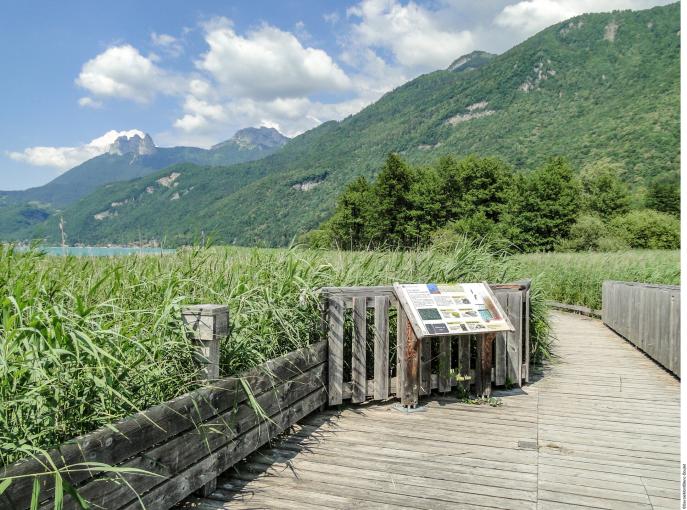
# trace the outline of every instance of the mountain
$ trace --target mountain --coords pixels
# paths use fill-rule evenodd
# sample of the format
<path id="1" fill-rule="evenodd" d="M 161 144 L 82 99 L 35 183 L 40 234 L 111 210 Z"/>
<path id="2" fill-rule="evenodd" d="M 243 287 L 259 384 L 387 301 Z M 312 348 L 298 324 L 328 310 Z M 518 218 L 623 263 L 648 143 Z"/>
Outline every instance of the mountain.
<path id="1" fill-rule="evenodd" d="M 75 167 L 42 186 L 20 191 L 0 191 L 0 238 L 17 240 L 21 236 L 32 236 L 31 229 L 51 216 L 57 208 L 65 207 L 106 184 L 140 178 L 177 163 L 190 162 L 205 165 L 229 165 L 261 158 L 273 153 L 290 140 L 275 129 L 262 127 L 241 129 L 230 139 L 214 146 L 208 150 L 194 147 L 180 147 L 164 148 L 156 146 L 149 134 L 118 137 L 106 153 L 91 159 Z"/>
<path id="2" fill-rule="evenodd" d="M 453 71 L 458 72 L 474 70 L 480 68 L 498 55 L 478 50 L 462 56 L 455 60 L 447 69 L 449 71 Z"/>
<path id="3" fill-rule="evenodd" d="M 201 231 L 224 243 L 285 245 L 299 233 L 314 228 L 332 213 L 338 192 L 356 175 L 375 176 L 388 152 L 397 152 L 413 163 L 429 162 L 445 154 L 499 156 L 518 170 L 528 171 L 555 155 L 565 155 L 578 170 L 601 159 L 621 167 L 626 181 L 639 190 L 652 180 L 679 172 L 680 5 L 676 4 L 636 12 L 628 11 L 581 15 L 548 28 L 501 55 L 490 58 L 485 52 L 459 58 L 450 68 L 423 75 L 390 92 L 364 110 L 341 121 L 330 121 L 295 138 L 272 155 L 259 160 L 225 167 L 177 165 L 129 182 L 109 184 L 63 210 L 70 243 L 134 242 L 140 239 L 161 239 L 170 244 L 183 244 L 198 239 Z M 35 227 L 13 235 L 57 237 L 56 219 L 52 216 Z"/>
<path id="4" fill-rule="evenodd" d="M 230 139 L 207 150 L 193 147 L 176 147 L 166 148 L 156 147 L 150 135 L 142 133 L 117 138 L 106 153 L 91 159 L 69 170 L 43 186 L 21 191 L 0 192 L 0 204 L 5 197 L 5 202 L 14 204 L 34 201 L 56 207 L 62 207 L 90 193 L 102 185 L 119 181 L 125 181 L 144 176 L 176 163 L 189 162 L 206 165 L 229 165 L 261 158 L 274 152 L 287 142 L 288 138 L 279 133 L 276 129 L 263 127 L 242 129 Z"/>

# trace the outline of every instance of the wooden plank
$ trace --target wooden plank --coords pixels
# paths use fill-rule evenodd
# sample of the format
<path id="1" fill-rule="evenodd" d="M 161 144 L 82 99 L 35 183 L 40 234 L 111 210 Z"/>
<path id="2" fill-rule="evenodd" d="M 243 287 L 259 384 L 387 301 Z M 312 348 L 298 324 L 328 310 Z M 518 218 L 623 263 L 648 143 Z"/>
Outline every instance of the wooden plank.
<path id="1" fill-rule="evenodd" d="M 464 379 L 461 383 L 462 391 L 468 394 L 471 383 L 470 379 L 471 375 L 470 365 L 471 353 L 470 345 L 474 338 L 474 334 L 469 336 L 464 336 L 458 337 L 458 346 L 459 352 L 458 351 L 459 372 L 460 376 Z"/>
<path id="2" fill-rule="evenodd" d="M 351 363 L 352 377 L 352 403 L 359 403 L 366 400 L 366 348 L 367 344 L 366 337 L 366 297 L 353 297 L 353 325 L 352 348 L 352 359 Z"/>
<path id="3" fill-rule="evenodd" d="M 420 373 L 419 382 L 420 386 L 419 390 L 419 394 L 423 396 L 429 395 L 431 392 L 431 354 L 432 338 L 426 338 L 420 341 Z"/>
<path id="4" fill-rule="evenodd" d="M 402 392 L 400 396 L 402 405 L 414 407 L 418 404 L 419 396 L 419 366 L 420 362 L 419 343 L 418 339 L 412 326 L 408 320 L 406 321 L 405 347 L 401 361 L 401 372 L 403 375 L 403 381 Z"/>
<path id="5" fill-rule="evenodd" d="M 350 399 L 352 395 L 352 384 L 349 382 L 343 384 L 342 398 L 345 400 Z M 430 390 L 439 390 L 439 375 L 435 373 L 430 375 Z M 398 377 L 391 377 L 389 380 L 389 388 L 393 388 L 389 394 L 400 395 L 395 391 L 398 386 Z M 373 399 L 374 393 L 374 380 L 367 380 L 367 396 Z M 475 371 L 471 369 L 463 376 L 467 376 L 467 379 L 464 384 L 471 385 L 475 379 Z M 453 378 L 449 378 L 452 387 L 457 386 L 458 382 Z M 494 372 L 492 368 L 492 382 L 494 382 Z M 465 336 L 461 338 L 467 339 L 469 337 Z"/>
<path id="6" fill-rule="evenodd" d="M 450 375 L 451 367 L 451 337 L 442 336 L 438 338 L 439 346 L 439 368 L 438 372 L 439 388 L 438 388 L 440 392 L 447 392 L 451 391 L 451 379 Z"/>
<path id="7" fill-rule="evenodd" d="M 523 346 L 524 352 L 523 369 L 523 378 L 526 383 L 530 383 L 530 365 L 531 361 L 530 356 L 531 345 L 530 334 L 530 301 L 531 297 L 529 288 L 523 292 L 524 298 L 524 312 L 522 316 L 522 320 L 524 325 Z"/>
<path id="8" fill-rule="evenodd" d="M 488 333 L 477 336 L 477 366 L 475 372 L 476 377 L 475 382 L 475 392 L 478 396 L 489 397 L 491 394 L 491 374 L 493 350 L 493 345 L 495 338 L 495 333 Z"/>
<path id="9" fill-rule="evenodd" d="M 198 425 L 196 429 L 176 437 L 121 464 L 117 467 L 144 470 L 147 474 L 132 474 L 124 473 L 121 477 L 113 478 L 105 476 L 94 480 L 79 488 L 79 494 L 90 502 L 94 507 L 119 508 L 134 498 L 136 493 L 141 494 L 175 476 L 217 449 L 241 440 L 241 436 L 248 430 L 255 428 L 265 428 L 266 422 L 248 402 L 207 422 Z M 260 396 L 256 400 L 263 413 L 270 417 L 287 408 L 319 388 L 324 389 L 324 363 L 290 381 L 285 382 L 277 388 Z M 65 510 L 78 507 L 71 498 L 65 501 Z M 205 478 L 212 479 L 212 473 L 206 473 Z M 43 510 L 48 510 L 52 504 L 48 503 Z M 219 470 L 214 472 L 215 477 L 223 471 Z"/>
<path id="10" fill-rule="evenodd" d="M 213 382 L 212 386 L 202 388 L 146 410 L 63 444 L 56 450 L 49 453 L 50 460 L 40 457 L 35 460 L 21 461 L 0 469 L 0 477 L 18 477 L 0 497 L 0 507 L 26 508 L 30 505 L 33 482 L 32 478 L 25 475 L 46 472 L 46 465 L 55 465 L 58 469 L 86 462 L 98 462 L 109 465 L 115 465 L 173 436 L 194 428 L 200 423 L 244 402 L 247 398 L 240 377 L 235 377 Z M 321 342 L 265 363 L 242 374 L 243 380 L 257 396 L 280 384 L 284 380 L 289 380 L 326 359 L 326 344 Z M 75 486 L 101 473 L 97 468 L 90 471 L 64 471 L 64 478 Z M 41 500 L 51 497 L 54 484 L 54 476 L 40 477 L 41 491 Z"/>
<path id="11" fill-rule="evenodd" d="M 400 396 L 403 390 L 405 374 L 403 370 L 401 369 L 402 363 L 405 363 L 406 339 L 406 334 L 408 327 L 408 323 L 407 316 L 403 308 L 399 307 L 398 310 L 397 322 L 396 349 L 397 356 L 396 367 L 397 380 L 396 389 L 396 395 Z"/>
<path id="12" fill-rule="evenodd" d="M 679 286 L 642 284 L 627 282 L 605 281 L 603 285 L 603 322 L 679 378 L 680 343 L 679 326 L 679 314 L 672 311 L 679 308 Z"/>
<path id="13" fill-rule="evenodd" d="M 510 332 L 499 332 L 496 336 L 494 351 L 495 383 L 498 386 L 502 386 L 506 384 L 507 370 L 507 337 Z M 500 291 L 496 293 L 496 297 L 505 313 L 508 314 L 509 301 L 508 296 L 512 293 Z M 511 323 L 513 323 L 513 319 L 511 317 Z"/>
<path id="14" fill-rule="evenodd" d="M 522 387 L 523 340 L 522 342 L 522 295 L 518 292 L 512 292 L 507 295 L 508 309 L 507 314 L 516 331 L 507 333 L 507 342 L 506 346 L 508 366 L 507 371 L 507 378 L 513 384 L 518 387 Z"/>
<path id="15" fill-rule="evenodd" d="M 344 310 L 341 298 L 331 298 L 329 302 L 328 312 L 329 318 L 328 351 L 328 379 L 329 405 L 336 405 L 341 404 L 342 400 L 343 370 L 343 353 L 344 331 Z"/>
<path id="16" fill-rule="evenodd" d="M 375 327 L 374 362 L 374 394 L 373 396 L 375 400 L 384 400 L 388 398 L 389 394 L 389 296 L 377 296 L 375 299 Z"/>
<path id="17" fill-rule="evenodd" d="M 323 388 L 310 394 L 296 403 L 270 417 L 271 421 L 260 427 L 256 427 L 241 436 L 240 440 L 228 444 L 213 453 L 166 483 L 143 495 L 140 502 L 136 500 L 130 503 L 121 510 L 140 510 L 142 503 L 147 510 L 166 510 L 183 499 L 188 488 L 199 487 L 206 483 L 208 478 L 208 472 L 219 471 L 225 471 L 252 452 L 276 436 L 327 401 L 326 390 Z"/>

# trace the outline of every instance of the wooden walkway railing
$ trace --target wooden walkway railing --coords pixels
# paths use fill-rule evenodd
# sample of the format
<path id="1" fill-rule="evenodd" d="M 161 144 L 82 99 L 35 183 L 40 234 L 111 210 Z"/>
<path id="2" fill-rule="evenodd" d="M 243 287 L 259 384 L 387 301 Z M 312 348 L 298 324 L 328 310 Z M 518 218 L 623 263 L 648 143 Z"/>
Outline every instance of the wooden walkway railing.
<path id="1" fill-rule="evenodd" d="M 355 404 L 370 399 L 383 400 L 395 393 L 398 397 L 405 392 L 416 392 L 420 395 L 428 395 L 434 388 L 444 393 L 460 383 L 467 392 L 473 384 L 477 390 L 493 382 L 498 386 L 520 386 L 529 379 L 529 280 L 510 284 L 490 286 L 515 327 L 515 331 L 497 334 L 493 346 L 483 352 L 474 335 L 441 338 L 421 342 L 417 385 L 399 368 L 406 365 L 406 357 L 415 353 L 406 346 L 408 322 L 403 311 L 398 305 L 392 286 L 360 287 L 326 287 L 321 289 L 323 300 L 329 350 L 328 389 L 330 405 L 337 405 L 348 399 Z M 482 381 L 481 371 L 476 369 L 484 363 L 492 367 L 490 380 Z M 390 342 L 391 324 L 395 321 L 396 342 Z"/>
<path id="2" fill-rule="evenodd" d="M 54 506 L 56 471 L 94 508 L 122 509 L 168 509 L 198 489 L 204 496 L 215 490 L 214 481 L 219 475 L 324 404 L 337 405 L 348 399 L 355 404 L 369 399 L 382 400 L 411 390 L 427 396 L 434 388 L 444 393 L 460 383 L 465 391 L 485 385 L 520 386 L 529 380 L 529 281 L 491 287 L 507 314 L 516 331 L 497 335 L 493 344 L 481 349 L 473 337 L 450 337 L 420 342 L 417 378 L 413 381 L 399 368 L 415 350 L 406 348 L 408 325 L 391 287 L 322 288 L 325 340 L 268 362 L 237 377 L 219 379 L 218 343 L 227 333 L 227 309 L 220 305 L 202 305 L 186 309 L 184 319 L 197 345 L 202 377 L 211 380 L 209 385 L 72 440 L 43 456 L 0 468 L 0 478 L 13 478 L 12 483 L 0 496 L 0 507 L 25 510 L 32 506 L 33 475 L 39 474 L 40 495 L 37 508 L 45 510 Z M 601 413 L 594 402 L 586 403 L 587 395 L 605 401 L 611 391 L 619 409 L 634 404 L 631 416 L 642 411 L 648 401 L 665 397 L 660 384 L 647 391 L 644 382 L 632 384 L 633 377 L 643 377 L 650 368 L 632 360 L 626 367 L 610 364 L 615 372 L 584 371 L 592 348 L 601 355 L 606 352 L 597 346 L 598 323 L 570 319 L 566 324 L 565 357 L 575 358 L 577 364 L 557 367 L 558 379 L 553 377 L 541 387 L 554 388 L 550 402 L 537 400 L 535 384 L 522 398 L 558 409 L 560 396 L 580 408 L 579 417 L 587 420 L 589 411 Z M 679 374 L 679 295 L 674 287 L 608 282 L 604 283 L 604 322 L 673 372 Z M 542 454 L 518 436 L 511 446 L 519 453 Z M 63 509 L 81 508 L 75 498 L 67 495 Z M 595 376 L 598 388 L 589 394 L 588 376 Z M 650 447 L 663 456 L 664 444 L 654 440 Z M 491 446 L 480 440 L 469 447 L 476 451 Z M 577 435 L 572 435 L 568 455 L 577 448 Z M 599 441 L 594 435 L 588 448 L 597 448 Z M 491 377 L 483 377 L 482 367 L 491 368 Z M 543 429 L 536 434 L 540 441 L 549 430 Z M 604 438 L 600 447 L 604 456 L 608 453 Z M 557 433 L 560 423 L 546 425 Z M 613 354 L 630 360 L 630 353 Z M 677 393 L 669 399 L 679 405 Z M 114 474 L 107 466 L 114 466 L 120 473 Z M 538 446 L 551 448 L 548 440 Z M 514 420 L 504 422 L 510 429 Z M 377 430 L 372 443 L 379 441 Z M 659 370 L 671 382 L 673 378 Z M 435 426 L 443 426 L 441 417 Z M 432 436 L 432 430 L 421 433 Z"/>
<path id="3" fill-rule="evenodd" d="M 613 281 L 604 281 L 602 289 L 602 319 L 605 324 L 640 349 L 674 375 L 680 378 L 680 286 L 660 285 Z"/>
<path id="4" fill-rule="evenodd" d="M 25 475 L 40 474 L 40 509 L 53 509 L 55 482 L 54 470 L 59 470 L 61 477 L 78 490 L 79 495 L 90 503 L 90 508 L 166 510 L 197 490 L 207 486 L 206 494 L 214 490 L 214 480 L 222 473 L 305 416 L 320 408 L 327 401 L 325 380 L 327 353 L 327 342 L 320 342 L 268 362 L 237 377 L 213 380 L 212 384 L 65 443 L 46 457 L 22 461 L 0 469 L 0 478 L 14 478 L 7 490 L 0 495 L 0 509 L 27 510 L 32 503 L 34 477 Z M 217 376 L 214 346 L 210 345 L 226 325 L 217 305 L 205 305 L 192 310 L 189 315 L 199 318 L 193 329 L 202 336 L 200 357 L 205 359 L 205 373 Z M 82 508 L 69 494 L 64 501 L 64 510 Z M 121 474 L 109 473 L 106 466 L 88 466 L 94 462 L 116 467 Z"/>

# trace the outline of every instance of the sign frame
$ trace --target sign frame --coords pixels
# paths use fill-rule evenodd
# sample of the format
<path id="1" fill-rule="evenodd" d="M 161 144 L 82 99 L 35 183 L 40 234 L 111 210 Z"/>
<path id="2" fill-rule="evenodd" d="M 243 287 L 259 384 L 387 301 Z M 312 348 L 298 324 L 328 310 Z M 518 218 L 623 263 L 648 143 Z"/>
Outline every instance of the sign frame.
<path id="1" fill-rule="evenodd" d="M 445 284 L 448 285 L 465 285 L 478 284 L 482 285 L 497 311 L 501 316 L 506 327 L 504 329 L 492 330 L 468 331 L 449 331 L 445 333 L 431 333 L 424 327 L 417 307 L 409 300 L 407 291 L 404 286 L 411 285 L 424 285 L 429 286 L 442 284 L 407 284 L 393 283 L 394 292 L 410 323 L 417 339 L 429 338 L 436 338 L 456 336 L 479 335 L 502 333 L 515 331 L 515 330 L 505 310 L 503 310 L 492 290 L 487 282 L 475 282 L 473 283 L 463 283 Z"/>

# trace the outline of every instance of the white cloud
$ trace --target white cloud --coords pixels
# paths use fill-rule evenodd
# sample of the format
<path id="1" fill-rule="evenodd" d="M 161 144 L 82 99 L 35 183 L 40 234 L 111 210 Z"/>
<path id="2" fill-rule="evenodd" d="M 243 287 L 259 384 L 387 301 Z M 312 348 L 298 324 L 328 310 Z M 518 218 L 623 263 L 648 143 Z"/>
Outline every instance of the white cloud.
<path id="1" fill-rule="evenodd" d="M 175 37 L 168 34 L 152 32 L 151 35 L 151 41 L 153 45 L 159 48 L 171 57 L 178 57 L 184 52 L 183 46 L 181 41 Z"/>
<path id="2" fill-rule="evenodd" d="M 79 106 L 83 107 L 87 107 L 95 109 L 101 108 L 103 104 L 102 103 L 101 101 L 94 100 L 93 98 L 89 97 L 81 97 L 78 101 Z"/>
<path id="3" fill-rule="evenodd" d="M 111 47 L 84 64 L 80 73 L 75 83 L 89 91 L 96 97 L 115 97 L 128 99 L 142 103 L 148 102 L 158 93 L 172 93 L 179 89 L 178 78 L 166 72 L 156 65 L 153 60 L 144 56 L 133 46 L 127 44 Z"/>
<path id="4" fill-rule="evenodd" d="M 7 154 L 11 159 L 37 166 L 47 166 L 56 168 L 62 171 L 67 170 L 87 160 L 107 152 L 114 141 L 121 136 L 126 136 L 130 138 L 136 135 L 141 137 L 145 135 L 141 130 L 135 130 L 121 131 L 111 130 L 99 137 L 94 139 L 86 144 L 72 147 L 58 147 L 40 146 L 27 148 L 20 152 L 8 152 Z"/>
<path id="5" fill-rule="evenodd" d="M 350 79 L 325 51 L 310 47 L 304 47 L 293 34 L 268 25 L 263 25 L 259 28 L 242 36 L 236 33 L 227 20 L 221 19 L 206 25 L 205 38 L 210 50 L 196 63 L 198 68 L 209 73 L 217 82 L 225 94 L 235 97 L 245 97 L 257 99 L 270 100 L 281 97 L 302 97 L 313 93 L 345 90 L 351 87 Z"/>
<path id="6" fill-rule="evenodd" d="M 589 12 L 605 12 L 615 10 L 634 9 L 645 9 L 660 4 L 672 3 L 672 0 L 524 0 L 504 7 L 502 11 L 495 18 L 496 25 L 516 30 L 523 36 L 529 36 L 551 25 L 572 17 Z"/>
<path id="7" fill-rule="evenodd" d="M 459 30 L 445 23 L 441 10 L 430 10 L 412 1 L 404 5 L 397 0 L 364 0 L 347 10 L 348 16 L 359 20 L 352 28 L 352 43 L 370 48 L 377 48 L 390 51 L 398 65 L 421 71 L 447 67 L 457 57 L 474 49 L 473 34 L 468 30 Z"/>

